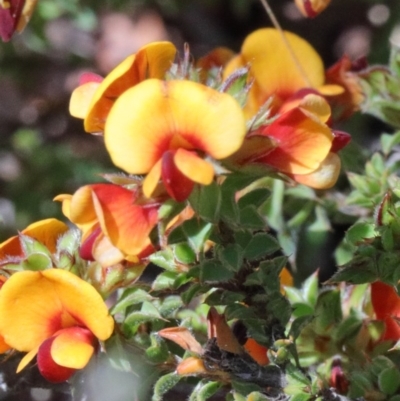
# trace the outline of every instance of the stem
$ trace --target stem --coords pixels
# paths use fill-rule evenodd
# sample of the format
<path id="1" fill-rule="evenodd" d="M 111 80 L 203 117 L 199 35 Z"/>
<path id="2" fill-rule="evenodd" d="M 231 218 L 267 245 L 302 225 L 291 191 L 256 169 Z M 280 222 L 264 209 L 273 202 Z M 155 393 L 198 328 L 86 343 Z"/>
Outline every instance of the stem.
<path id="1" fill-rule="evenodd" d="M 268 3 L 267 0 L 260 0 L 260 1 L 268 15 L 274 27 L 278 30 L 283 41 L 288 50 L 293 61 L 302 77 L 305 81 L 308 86 L 312 86 L 304 70 L 292 48 L 289 42 L 283 32 L 283 30 L 278 21 L 276 17 Z"/>

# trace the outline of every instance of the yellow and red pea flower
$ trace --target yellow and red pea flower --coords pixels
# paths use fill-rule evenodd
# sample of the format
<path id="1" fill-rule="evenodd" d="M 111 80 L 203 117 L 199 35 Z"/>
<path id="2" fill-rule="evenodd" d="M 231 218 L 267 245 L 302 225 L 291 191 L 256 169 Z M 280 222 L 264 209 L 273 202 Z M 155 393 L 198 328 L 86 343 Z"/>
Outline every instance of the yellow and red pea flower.
<path id="1" fill-rule="evenodd" d="M 0 291 L 0 334 L 11 347 L 22 352 L 26 352 L 17 369 L 17 373 L 25 368 L 36 355 L 39 369 L 43 376 L 50 381 L 57 382 L 66 380 L 78 369 L 84 368 L 98 347 L 98 340 L 105 341 L 111 336 L 114 328 L 114 322 L 108 311 L 107 307 L 100 295 L 91 285 L 68 271 L 57 269 L 50 269 L 42 271 L 21 271 L 14 274 L 5 282 Z"/>
<path id="2" fill-rule="evenodd" d="M 115 101 L 124 91 L 149 78 L 157 78 L 162 79 L 167 71 L 171 66 L 176 54 L 176 48 L 171 42 L 155 42 L 144 46 L 135 54 L 128 57 L 106 76 L 103 80 L 95 74 L 85 75 L 81 81 L 81 85 L 73 91 L 70 101 L 70 112 L 72 116 L 83 119 L 85 130 L 90 133 L 102 133 L 104 130 L 104 125 L 109 112 Z"/>
<path id="3" fill-rule="evenodd" d="M 10 40 L 15 31 L 22 32 L 29 20 L 33 12 L 37 2 L 37 0 L 0 0 L 0 38 L 5 42 Z"/>
<path id="4" fill-rule="evenodd" d="M 158 203 L 150 201 L 139 203 L 139 196 L 137 190 L 130 190 L 115 184 L 92 184 L 80 188 L 72 195 L 59 195 L 54 199 L 63 202 L 63 213 L 83 231 L 83 243 L 84 249 L 80 252 L 85 259 L 95 259 L 105 266 L 109 266 L 120 262 L 126 258 L 131 261 L 137 262 L 139 257 L 146 253 L 151 245 L 149 234 L 158 222 Z"/>
<path id="5" fill-rule="evenodd" d="M 248 35 L 241 48 L 241 53 L 232 59 L 227 65 L 224 72 L 226 78 L 238 68 L 250 65 L 250 72 L 249 77 L 253 82 L 244 111 L 248 117 L 253 117 L 268 99 L 273 96 L 272 113 L 276 113 L 285 101 L 302 89 L 307 88 L 316 89 L 321 95 L 328 95 L 342 93 L 343 89 L 337 85 L 324 85 L 325 79 L 324 66 L 321 58 L 312 46 L 302 38 L 290 32 L 284 31 L 283 34 L 286 39 L 286 44 L 279 31 L 272 28 L 266 28 L 257 30 Z M 293 53 L 288 49 L 287 42 Z"/>
<path id="6" fill-rule="evenodd" d="M 331 1 L 332 0 L 294 0 L 297 7 L 303 15 L 304 16 L 310 18 L 314 18 L 327 8 Z"/>
<path id="7" fill-rule="evenodd" d="M 143 182 L 143 192 L 146 197 L 150 198 L 158 187 L 160 180 L 168 194 L 177 201 L 183 201 L 189 196 L 195 183 L 208 186 L 214 179 L 214 166 L 204 158 L 224 159 L 239 149 L 244 139 L 246 132 L 245 118 L 238 102 L 231 96 L 195 82 L 180 80 L 163 81 L 156 79 L 149 79 L 127 90 L 117 99 L 108 116 L 105 127 L 105 144 L 114 164 L 130 174 L 147 174 Z"/>

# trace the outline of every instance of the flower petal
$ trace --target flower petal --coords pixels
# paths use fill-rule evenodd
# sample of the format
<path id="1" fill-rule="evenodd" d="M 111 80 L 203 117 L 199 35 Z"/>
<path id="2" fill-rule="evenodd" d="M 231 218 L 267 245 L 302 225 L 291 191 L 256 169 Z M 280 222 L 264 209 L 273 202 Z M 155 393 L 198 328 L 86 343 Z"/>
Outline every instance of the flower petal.
<path id="1" fill-rule="evenodd" d="M 21 372 L 36 356 L 38 352 L 39 348 L 39 346 L 30 351 L 23 357 L 18 365 L 16 372 L 17 373 Z"/>
<path id="2" fill-rule="evenodd" d="M 60 331 L 56 336 L 51 346 L 51 356 L 55 363 L 61 366 L 76 369 L 81 369 L 86 366 L 94 352 L 94 344 L 95 338 L 89 330 L 81 327 L 71 327 Z"/>
<path id="3" fill-rule="evenodd" d="M 149 243 L 148 237 L 158 220 L 158 206 L 154 204 L 150 205 L 135 205 L 136 194 L 129 190 L 113 184 L 96 184 L 91 186 L 93 193 L 93 200 L 99 222 L 104 233 L 109 237 L 112 244 L 123 252 L 128 255 L 138 255 Z"/>
<path id="4" fill-rule="evenodd" d="M 100 84 L 99 82 L 88 82 L 76 88 L 73 92 L 70 99 L 69 110 L 70 114 L 74 117 L 84 119 L 90 110 L 89 107 L 91 103 L 93 97 Z"/>
<path id="5" fill-rule="evenodd" d="M 106 118 L 115 100 L 126 90 L 144 80 L 150 78 L 163 78 L 166 72 L 170 67 L 175 56 L 176 50 L 175 46 L 169 42 L 155 42 L 147 45 L 140 49 L 136 55 L 132 55 L 128 57 L 113 70 L 102 82 L 92 99 L 89 110 L 84 122 L 86 132 L 96 132 L 103 131 Z"/>
<path id="6" fill-rule="evenodd" d="M 269 359 L 267 355 L 267 353 L 268 349 L 258 343 L 253 339 L 249 337 L 243 347 L 246 351 L 259 365 L 263 366 L 268 364 L 269 363 Z"/>
<path id="7" fill-rule="evenodd" d="M 316 170 L 328 154 L 333 140 L 333 135 L 328 127 L 316 118 L 312 118 L 304 113 L 300 108 L 295 108 L 282 115 L 263 130 L 263 134 L 276 140 L 277 146 L 269 153 L 258 161 L 271 165 L 284 173 L 301 174 L 308 174 Z"/>
<path id="8" fill-rule="evenodd" d="M 294 180 L 299 183 L 303 184 L 316 189 L 326 189 L 330 188 L 335 185 L 336 182 L 340 173 L 341 163 L 340 159 L 338 155 L 334 153 L 329 153 L 325 160 L 321 164 L 315 171 L 309 174 L 303 175 L 293 175 Z"/>
<path id="9" fill-rule="evenodd" d="M 78 325 L 86 326 L 99 340 L 106 340 L 111 334 L 114 327 L 114 322 L 108 311 L 107 307 L 98 292 L 88 283 L 68 271 L 56 269 L 50 269 L 41 272 L 27 271 L 17 272 L 8 279 L 0 291 L 0 333 L 10 346 L 20 351 L 30 351 L 38 346 L 45 340 L 61 329 Z"/>
<path id="10" fill-rule="evenodd" d="M 246 62 L 251 64 L 251 73 L 260 89 L 263 97 L 259 102 L 262 103 L 271 96 L 273 95 L 282 101 L 289 97 L 300 89 L 306 87 L 319 88 L 324 82 L 324 68 L 323 63 L 319 55 L 309 43 L 295 34 L 285 31 L 284 34 L 301 68 L 296 63 L 293 59 L 291 53 L 282 38 L 280 32 L 275 29 L 269 28 L 257 30 L 249 35 L 246 39 L 243 44 L 241 53 L 243 58 Z"/>
<path id="11" fill-rule="evenodd" d="M 143 183 L 142 189 L 144 194 L 147 198 L 151 198 L 151 197 L 155 191 L 159 182 L 161 178 L 162 164 L 162 159 L 161 159 L 157 162 L 156 162 L 147 175 L 144 180 Z"/>
<path id="12" fill-rule="evenodd" d="M 212 165 L 208 162 L 199 157 L 195 152 L 191 152 L 181 148 L 176 151 L 174 158 L 174 161 L 177 167 L 185 176 L 189 178 L 193 181 L 200 184 L 205 185 L 209 185 L 213 181 L 214 175 L 214 169 Z"/>
<path id="13" fill-rule="evenodd" d="M 67 380 L 75 373 L 76 369 L 73 369 L 66 367 L 58 365 L 53 359 L 51 355 L 51 351 L 52 345 L 56 338 L 57 337 L 51 337 L 43 342 L 40 347 L 37 356 L 37 361 L 39 370 L 42 376 L 47 380 L 54 383 L 59 383 Z"/>
<path id="14" fill-rule="evenodd" d="M 183 148 L 187 150 L 200 150 L 217 159 L 223 158 L 228 156 L 240 147 L 246 132 L 245 121 L 241 108 L 234 98 L 227 94 L 217 92 L 213 89 L 197 83 L 188 81 L 163 81 L 152 79 L 141 83 L 123 93 L 115 103 L 108 117 L 105 129 L 105 141 L 106 147 L 115 165 L 132 174 L 146 174 L 159 161 L 165 151 Z"/>

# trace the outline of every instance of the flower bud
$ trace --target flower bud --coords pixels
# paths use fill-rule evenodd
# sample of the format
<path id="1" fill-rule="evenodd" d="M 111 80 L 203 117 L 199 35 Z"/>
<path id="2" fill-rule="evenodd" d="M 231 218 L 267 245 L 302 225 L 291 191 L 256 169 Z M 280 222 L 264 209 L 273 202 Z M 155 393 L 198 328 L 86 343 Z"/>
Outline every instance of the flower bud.
<path id="1" fill-rule="evenodd" d="M 308 18 L 313 18 L 315 17 L 323 11 L 329 4 L 331 0 L 295 0 L 295 3 L 298 8 L 303 15 Z"/>

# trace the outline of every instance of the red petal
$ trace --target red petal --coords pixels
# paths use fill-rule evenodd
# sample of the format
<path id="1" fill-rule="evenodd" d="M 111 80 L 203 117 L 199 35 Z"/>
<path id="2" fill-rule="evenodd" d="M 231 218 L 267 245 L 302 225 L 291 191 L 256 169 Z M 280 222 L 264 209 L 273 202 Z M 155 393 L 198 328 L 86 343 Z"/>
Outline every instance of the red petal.
<path id="1" fill-rule="evenodd" d="M 99 227 L 93 231 L 86 239 L 81 245 L 80 249 L 79 250 L 79 256 L 83 259 L 89 261 L 93 261 L 95 260 L 93 256 L 93 245 L 98 236 L 101 232 L 101 228 Z"/>
<path id="2" fill-rule="evenodd" d="M 39 370 L 43 377 L 47 380 L 51 382 L 56 383 L 63 382 L 69 379 L 76 370 L 76 369 L 67 368 L 59 365 L 55 363 L 51 356 L 51 347 L 53 342 L 56 337 L 54 336 L 44 341 L 40 347 L 37 356 L 37 361 Z"/>
<path id="3" fill-rule="evenodd" d="M 168 151 L 163 154 L 162 161 L 162 170 L 161 174 L 163 183 L 169 195 L 174 199 L 179 202 L 186 200 L 192 191 L 194 186 L 194 182 L 181 173 L 174 163 L 174 152 Z"/>
<path id="4" fill-rule="evenodd" d="M 22 11 L 24 5 L 26 0 L 9 0 L 10 5 L 9 8 L 3 8 L 0 4 L 0 36 L 3 41 L 9 41 L 14 33 Z"/>
<path id="5" fill-rule="evenodd" d="M 351 135 L 343 131 L 339 131 L 335 130 L 336 131 L 332 131 L 334 136 L 331 147 L 330 152 L 336 153 L 346 146 L 351 140 Z"/>

